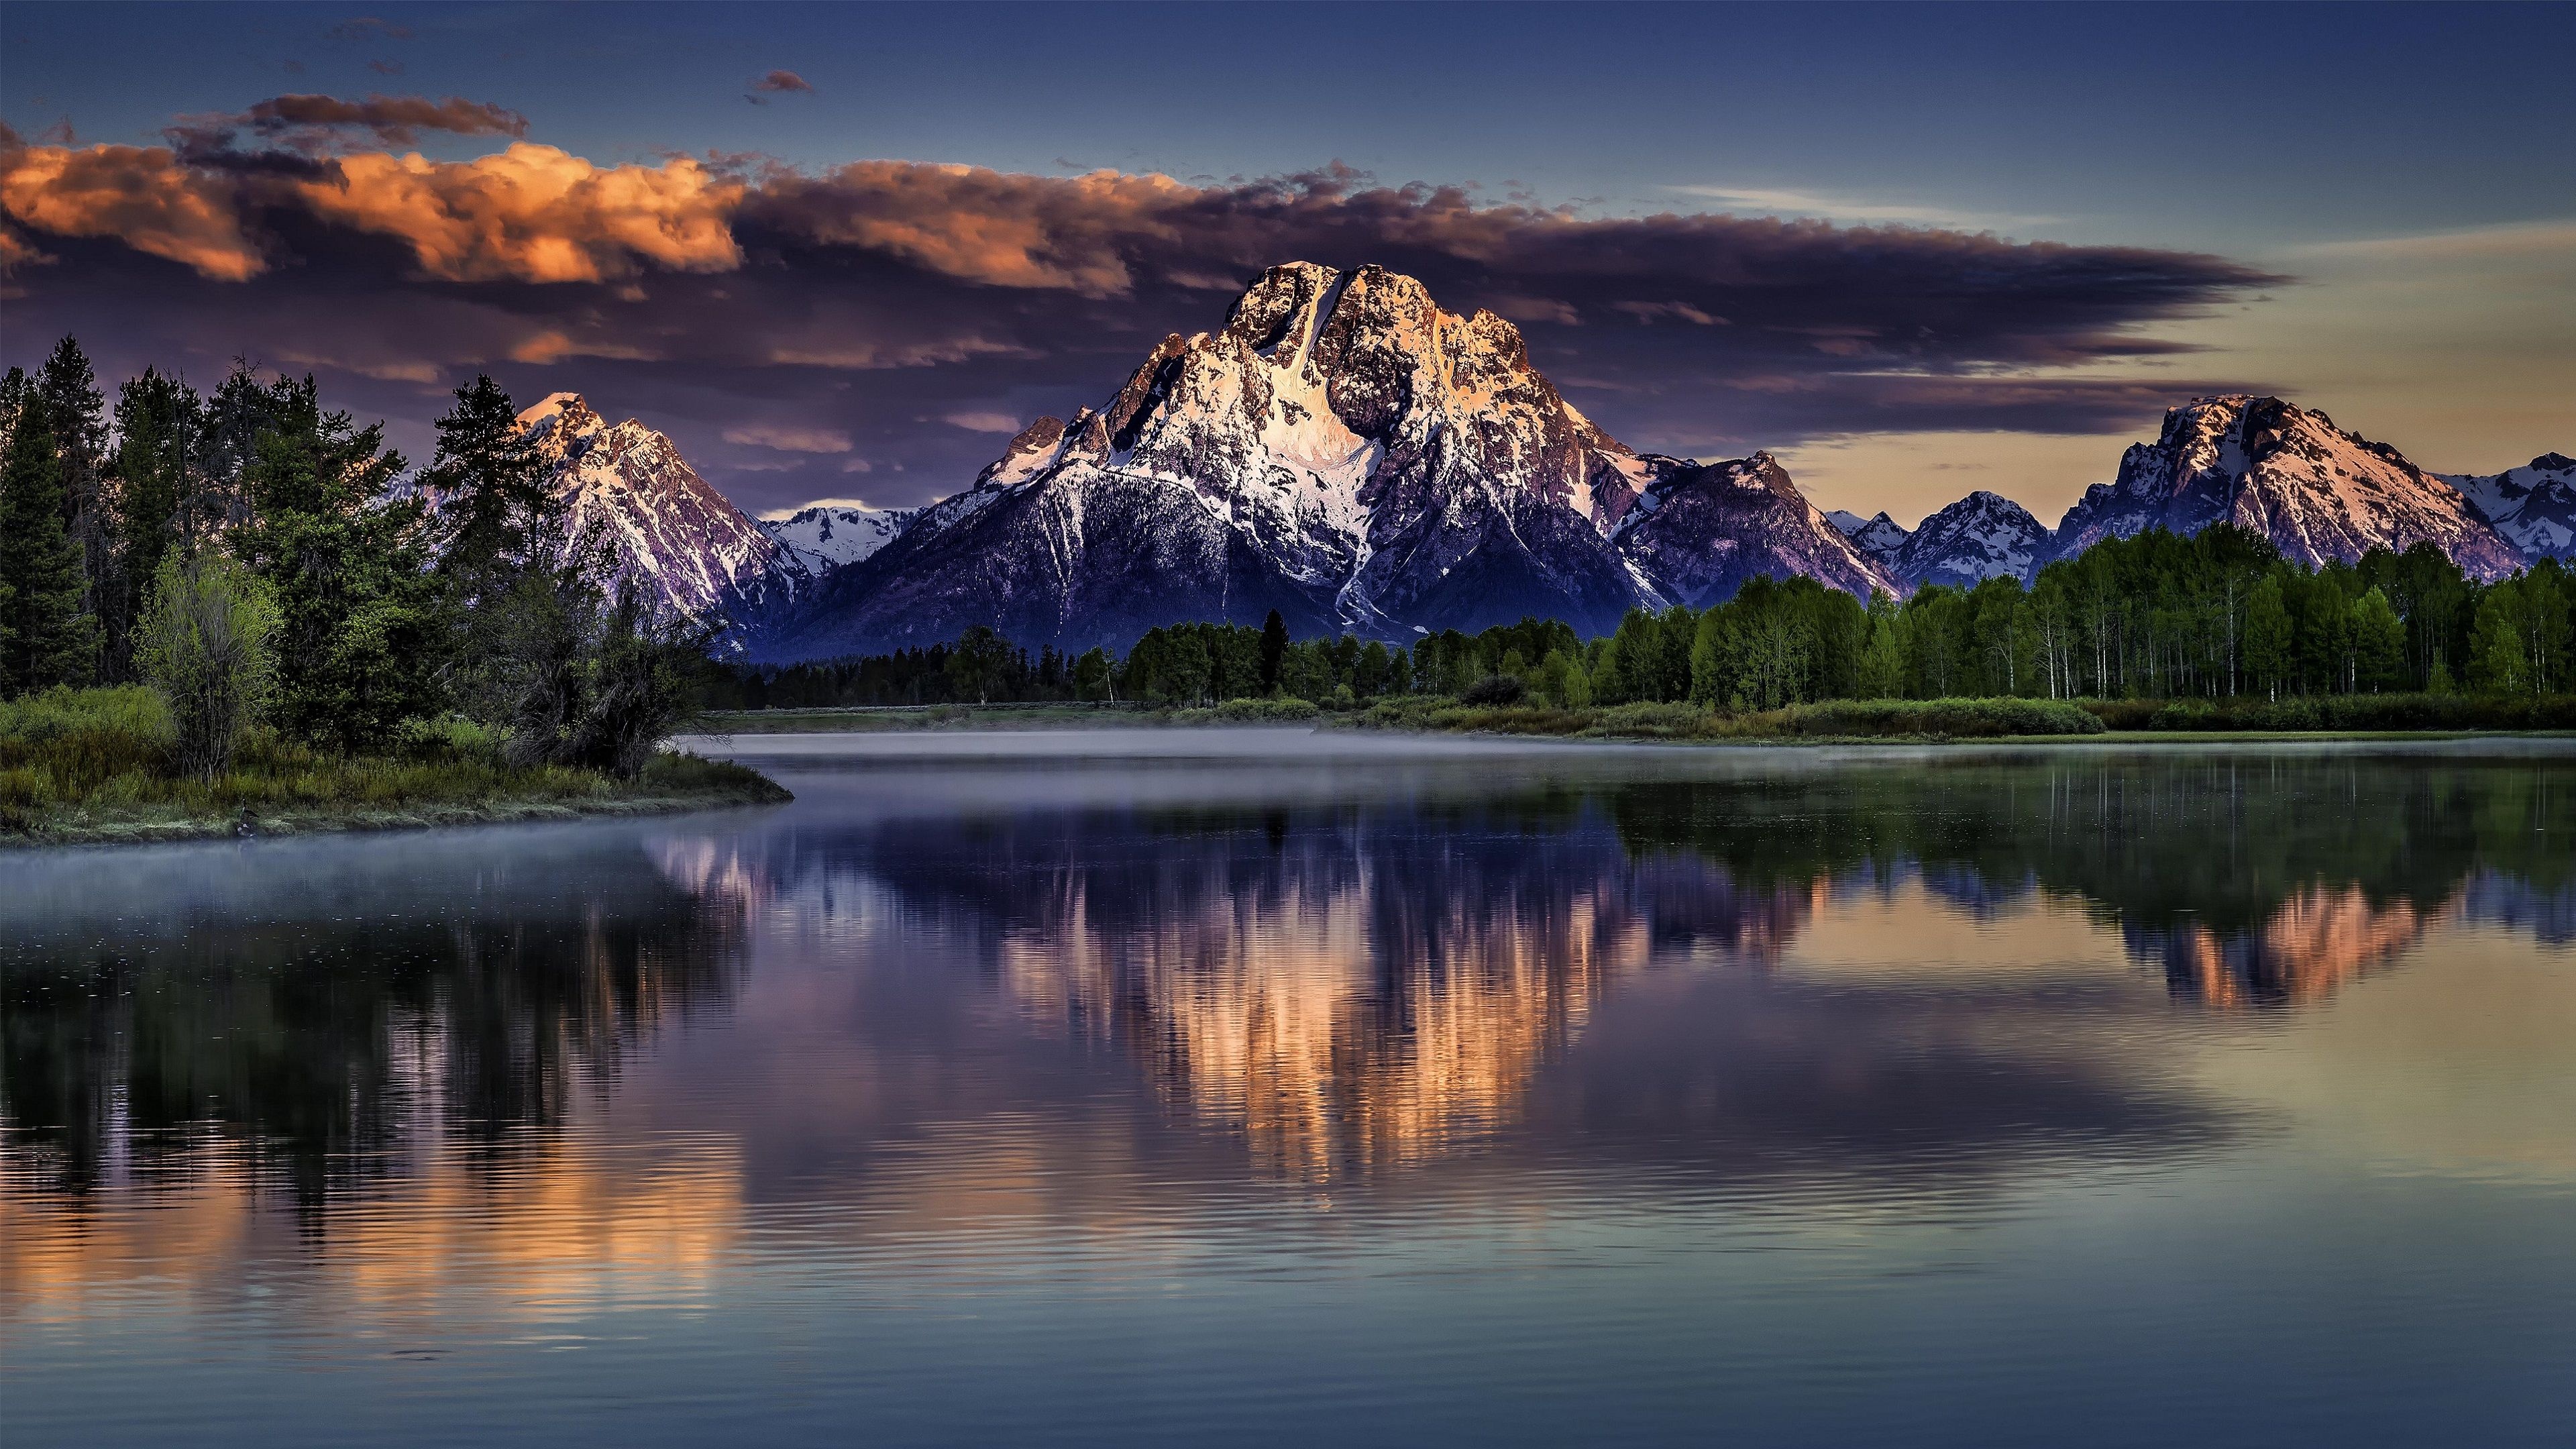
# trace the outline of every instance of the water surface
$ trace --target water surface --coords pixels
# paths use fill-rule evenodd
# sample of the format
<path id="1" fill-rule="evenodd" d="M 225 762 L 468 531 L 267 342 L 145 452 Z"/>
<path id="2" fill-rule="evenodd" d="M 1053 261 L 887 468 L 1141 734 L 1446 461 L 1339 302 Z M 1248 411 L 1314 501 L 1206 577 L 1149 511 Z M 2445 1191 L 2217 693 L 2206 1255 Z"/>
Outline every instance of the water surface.
<path id="1" fill-rule="evenodd" d="M 730 744 L 797 790 L 792 806 L 655 820 L 0 856 L 0 1433 L 11 1443 L 1317 1442 L 1692 1440 L 1746 1443 L 2569 1443 L 2576 1430 L 2576 757 L 2557 745 L 2061 748 L 2042 751 L 1593 749 L 1247 731 L 757 738 Z"/>

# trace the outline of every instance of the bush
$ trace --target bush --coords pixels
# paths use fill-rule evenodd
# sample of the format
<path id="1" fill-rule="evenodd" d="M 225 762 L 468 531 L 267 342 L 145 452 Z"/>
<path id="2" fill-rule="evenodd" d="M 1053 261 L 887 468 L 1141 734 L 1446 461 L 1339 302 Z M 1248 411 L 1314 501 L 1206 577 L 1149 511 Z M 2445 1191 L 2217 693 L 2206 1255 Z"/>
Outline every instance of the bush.
<path id="1" fill-rule="evenodd" d="M 176 763 L 181 772 L 199 781 L 211 781 L 229 767 L 242 735 L 263 713 L 275 693 L 277 670 L 271 642 L 279 626 L 279 613 L 267 587 L 238 563 L 217 553 L 205 552 L 184 560 L 174 553 L 164 557 L 156 572 L 152 598 L 134 632 L 136 664 L 164 701 L 174 730 Z"/>
<path id="2" fill-rule="evenodd" d="M 1512 674 L 1493 674 L 1475 681 L 1460 697 L 1460 704 L 1473 707 L 1507 707 L 1520 704 L 1528 692 L 1523 680 Z"/>
<path id="3" fill-rule="evenodd" d="M 1934 736 L 1969 738 L 2100 734 L 2106 729 L 2102 721 L 2075 704 L 2064 701 L 2003 697 L 1986 699 L 1830 701 L 1796 706 L 1752 719 L 1777 720 L 1779 733 L 1809 736 Z"/>
<path id="4" fill-rule="evenodd" d="M 2112 729 L 2161 732 L 2208 731 L 2289 732 L 2323 730 L 2343 731 L 2486 730 L 2516 731 L 2576 729 L 2576 696 L 2522 697 L 2509 698 L 2433 693 L 2303 696 L 2275 701 L 2256 698 L 2172 701 L 2134 700 L 2089 702 L 2082 707 Z"/>

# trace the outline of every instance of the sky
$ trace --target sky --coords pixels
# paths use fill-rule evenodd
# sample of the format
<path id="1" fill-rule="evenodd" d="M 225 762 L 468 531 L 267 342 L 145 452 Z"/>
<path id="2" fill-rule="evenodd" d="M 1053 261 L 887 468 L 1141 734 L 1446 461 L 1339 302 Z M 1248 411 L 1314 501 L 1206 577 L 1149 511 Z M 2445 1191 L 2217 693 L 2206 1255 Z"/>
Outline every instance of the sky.
<path id="1" fill-rule="evenodd" d="M 27 366 L 75 332 L 111 384 L 150 362 L 210 387 L 233 358 L 303 372 L 422 462 L 450 390 L 486 370 L 524 402 L 565 389 L 670 433 L 706 478 L 756 513 L 826 497 L 908 507 L 962 488 L 1024 422 L 1105 400 L 1165 333 L 1215 327 L 1243 281 L 1275 261 L 1378 262 L 1422 277 L 1446 308 L 1506 315 L 1566 397 L 1631 447 L 1711 459 L 1770 449 L 1820 505 L 1915 518 L 1975 488 L 2005 493 L 2051 522 L 2178 401 L 2215 390 L 2279 393 L 2442 472 L 2491 472 L 2576 446 L 2576 122 L 2564 94 L 2576 6 L 1458 6 L 48 5 L 0 9 L 0 362 Z"/>

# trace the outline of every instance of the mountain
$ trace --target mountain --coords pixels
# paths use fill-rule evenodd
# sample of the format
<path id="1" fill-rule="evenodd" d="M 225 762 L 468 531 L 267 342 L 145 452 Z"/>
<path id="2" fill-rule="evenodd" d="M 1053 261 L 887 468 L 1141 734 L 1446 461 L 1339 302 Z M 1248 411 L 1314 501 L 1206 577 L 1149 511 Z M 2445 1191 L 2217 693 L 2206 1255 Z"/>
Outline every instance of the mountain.
<path id="1" fill-rule="evenodd" d="M 1730 598 L 1754 574 L 1802 574 L 1865 597 L 1874 591 L 1900 592 L 1890 574 L 1801 495 L 1771 455 L 1759 452 L 1749 459 L 1680 469 L 1653 480 L 1614 528 L 1613 539 L 1665 599 L 1702 607 Z"/>
<path id="2" fill-rule="evenodd" d="M 1882 510 L 1866 521 L 1852 512 L 1837 509 L 1825 514 L 1827 521 L 1849 538 L 1866 554 L 1884 564 L 1904 543 L 1910 533 Z"/>
<path id="3" fill-rule="evenodd" d="M 2521 553 L 2459 488 L 2422 471 L 2395 451 L 2337 428 L 2326 415 L 2270 397 L 2232 395 L 2197 399 L 2167 413 L 2159 441 L 2128 448 L 2115 482 L 2095 485 L 2068 511 L 2056 533 L 2054 556 L 2072 557 L 2102 539 L 2159 527 L 2187 534 L 2221 521 L 2268 536 L 2288 558 L 2307 566 L 2356 559 L 2374 546 L 2401 550 L 2423 540 L 2439 546 L 2473 576 L 2495 578 L 2521 567 Z"/>
<path id="4" fill-rule="evenodd" d="M 889 542 L 918 514 L 918 510 L 879 509 L 815 504 L 796 511 L 786 518 L 758 520 L 757 527 L 777 542 L 809 578 L 818 579 L 834 569 L 870 556 Z"/>
<path id="5" fill-rule="evenodd" d="M 1968 588 L 1989 578 L 2004 577 L 2026 580 L 2049 555 L 2053 539 L 2049 529 L 2018 503 L 1991 492 L 1977 491 L 1925 518 L 1887 560 L 1889 571 L 1909 590 L 1931 583 Z"/>
<path id="6" fill-rule="evenodd" d="M 555 466 L 556 489 L 569 501 L 576 530 L 602 524 L 623 576 L 646 584 L 667 604 L 694 614 L 718 607 L 754 612 L 779 605 L 795 594 L 807 576 L 801 561 L 695 473 L 668 438 L 633 419 L 611 426 L 578 394 L 560 391 L 518 414 L 518 422 Z"/>
<path id="7" fill-rule="evenodd" d="M 1709 468 L 1633 451 L 1600 431 L 1531 365 L 1517 329 L 1489 311 L 1462 317 L 1440 309 L 1418 281 L 1372 265 L 1347 272 L 1295 262 L 1262 273 L 1213 332 L 1166 338 L 1103 406 L 1031 425 L 968 488 L 930 507 L 874 555 L 836 572 L 757 647 L 770 658 L 812 657 L 930 643 L 982 622 L 1028 644 L 1123 646 L 1152 625 L 1195 618 L 1257 623 L 1275 607 L 1301 637 L 1347 630 L 1393 639 L 1450 627 L 1472 630 L 1533 614 L 1607 631 L 1629 607 L 1709 595 L 1752 573 L 1833 569 L 1859 587 L 1876 582 L 1874 567 L 1800 497 L 1768 458 Z M 1672 517 L 1651 527 L 1623 526 L 1636 509 L 1649 517 L 1670 508 Z"/>
<path id="8" fill-rule="evenodd" d="M 2491 523 L 2529 559 L 2576 557 L 2576 460 L 2554 452 L 2533 459 L 2529 465 L 2494 475 L 2439 475 L 2477 505 Z"/>

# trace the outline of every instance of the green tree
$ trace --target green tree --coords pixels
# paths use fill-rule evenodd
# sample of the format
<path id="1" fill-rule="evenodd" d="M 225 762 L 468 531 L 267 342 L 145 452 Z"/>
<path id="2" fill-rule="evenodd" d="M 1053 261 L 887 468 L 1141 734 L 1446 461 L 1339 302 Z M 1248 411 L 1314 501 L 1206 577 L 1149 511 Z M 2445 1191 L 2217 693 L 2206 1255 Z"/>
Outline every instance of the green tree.
<path id="1" fill-rule="evenodd" d="M 402 721 L 436 709 L 445 638 L 420 505 L 386 501 L 387 486 L 403 467 L 401 455 L 384 450 L 381 424 L 358 428 L 345 412 L 324 412 L 312 379 L 281 380 L 271 392 L 271 425 L 260 436 L 244 480 L 252 519 L 237 531 L 237 551 L 269 585 L 279 609 L 277 723 L 290 736 L 353 754 L 383 745 Z"/>
<path id="2" fill-rule="evenodd" d="M 198 482 L 205 407 L 193 389 L 177 378 L 148 367 L 120 387 L 116 411 L 118 445 L 115 459 L 125 556 L 119 571 L 138 596 L 156 582 L 162 560 L 171 547 L 193 541 L 186 531 Z M 129 608 L 139 612 L 143 598 L 128 600 Z"/>
<path id="3" fill-rule="evenodd" d="M 2354 605 L 2352 630 L 2356 660 L 2355 675 L 2357 688 L 2373 692 L 2402 688 L 2406 679 L 2406 627 L 2382 589 L 2371 587 Z"/>
<path id="4" fill-rule="evenodd" d="M 163 555 L 135 631 L 135 658 L 141 674 L 163 698 L 175 728 L 178 764 L 187 775 L 209 783 L 228 769 L 241 736 L 267 706 L 275 685 L 276 665 L 272 644 L 280 620 L 266 586 L 237 562 L 212 549 L 188 557 L 174 550 Z"/>
<path id="5" fill-rule="evenodd" d="M 42 408 L 56 448 L 62 522 L 78 553 L 80 586 L 77 608 L 94 622 L 83 638 L 95 650 L 90 673 L 112 679 L 122 677 L 131 615 L 125 606 L 127 590 L 119 573 L 116 513 L 106 488 L 107 421 L 103 397 L 90 362 L 74 337 L 66 334 L 57 344 L 33 380 L 34 398 Z"/>
<path id="6" fill-rule="evenodd" d="M 1000 686 L 1011 659 L 1012 648 L 991 626 L 977 625 L 969 628 L 950 649 L 945 666 L 947 676 L 961 698 L 971 696 L 979 703 L 989 703 L 991 694 Z"/>
<path id="7" fill-rule="evenodd" d="M 2277 701 L 2288 678 L 2295 658 L 2291 621 L 2278 573 L 2268 573 L 2249 590 L 2243 627 L 2244 671 L 2256 687 L 2265 691 L 2266 697 Z"/>
<path id="8" fill-rule="evenodd" d="M 1283 617 L 1276 608 L 1268 612 L 1261 631 L 1259 653 L 1260 666 L 1259 685 L 1262 695 L 1276 694 L 1282 686 L 1282 671 L 1286 652 L 1290 639 Z"/>
<path id="9" fill-rule="evenodd" d="M 81 553 L 65 525 L 61 463 L 49 419 L 39 401 L 24 402 L 11 424 L 5 457 L 0 457 L 0 693 L 14 694 L 89 682 L 94 665 L 94 622 L 82 609 Z"/>
<path id="10" fill-rule="evenodd" d="M 1115 678 L 1112 664 L 1105 650 L 1095 646 L 1076 659 L 1072 668 L 1072 679 L 1077 699 L 1089 702 L 1115 701 Z"/>

